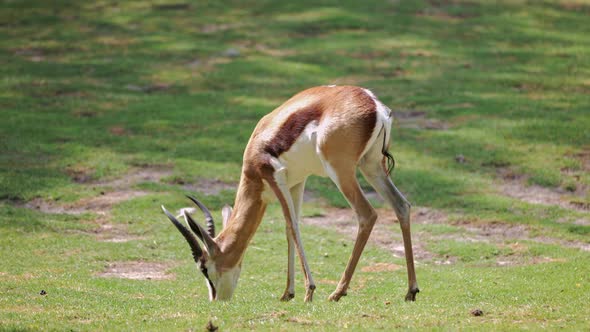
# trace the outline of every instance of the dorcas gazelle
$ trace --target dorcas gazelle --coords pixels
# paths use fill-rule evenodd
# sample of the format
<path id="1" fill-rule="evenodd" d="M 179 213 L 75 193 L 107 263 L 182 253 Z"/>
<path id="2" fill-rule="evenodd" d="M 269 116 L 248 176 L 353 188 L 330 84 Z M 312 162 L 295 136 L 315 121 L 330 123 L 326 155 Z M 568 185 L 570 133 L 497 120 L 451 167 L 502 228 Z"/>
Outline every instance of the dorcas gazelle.
<path id="1" fill-rule="evenodd" d="M 163 207 L 165 213 L 189 243 L 195 260 L 206 279 L 210 299 L 226 300 L 232 297 L 239 278 L 243 256 L 262 219 L 268 202 L 276 197 L 282 208 L 286 224 L 288 251 L 287 284 L 281 300 L 291 300 L 294 296 L 295 252 L 297 252 L 304 274 L 306 292 L 305 301 L 311 301 L 316 287 L 309 267 L 299 229 L 302 201 L 306 179 L 311 175 L 327 176 L 335 183 L 356 213 L 359 225 L 356 240 L 348 263 L 335 291 L 329 296 L 329 300 L 336 301 L 345 296 L 357 264 L 378 216 L 363 193 L 356 178 L 357 167 L 368 182 L 394 210 L 400 223 L 404 244 L 409 284 L 406 300 L 413 301 L 419 291 L 415 275 L 410 228 L 410 204 L 389 178 L 389 172 L 393 159 L 388 151 L 392 121 L 392 112 L 369 90 L 352 86 L 321 86 L 300 92 L 260 120 L 252 134 L 244 152 L 241 177 L 233 209 L 227 207 L 223 209 L 223 228 L 216 237 L 213 220 L 208 209 L 195 198 L 189 197 L 204 213 L 207 220 L 205 228 L 195 222 L 186 210 L 182 213 L 193 234 Z M 204 246 L 200 246 L 193 233 L 200 239 Z"/>

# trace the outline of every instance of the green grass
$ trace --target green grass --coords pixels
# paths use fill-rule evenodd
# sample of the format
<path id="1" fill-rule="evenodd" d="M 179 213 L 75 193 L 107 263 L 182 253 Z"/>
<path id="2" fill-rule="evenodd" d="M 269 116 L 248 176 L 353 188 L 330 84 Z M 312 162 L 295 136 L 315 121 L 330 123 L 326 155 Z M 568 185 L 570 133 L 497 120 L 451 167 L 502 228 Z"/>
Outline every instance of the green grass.
<path id="1" fill-rule="evenodd" d="M 590 2 L 584 0 L 524 1 L 230 1 L 204 2 L 62 1 L 3 1 L 1 6 L 0 159 L 0 330 L 203 330 L 210 319 L 223 330 L 460 329 L 589 329 L 590 259 L 589 247 L 590 83 Z M 352 241 L 333 230 L 308 226 L 302 229 L 311 267 L 319 286 L 313 304 L 302 304 L 303 280 L 298 270 L 297 299 L 286 304 L 278 301 L 285 283 L 286 257 L 284 226 L 278 206 L 271 206 L 246 256 L 240 283 L 232 303 L 207 303 L 205 287 L 182 240 L 159 210 L 160 203 L 174 209 L 187 205 L 183 195 L 194 191 L 215 213 L 236 194 L 228 185 L 239 181 L 243 149 L 258 119 L 295 93 L 307 87 L 325 84 L 357 84 L 371 89 L 399 115 L 393 131 L 392 152 L 397 160 L 393 178 L 413 204 L 447 214 L 447 224 L 415 224 L 414 235 L 433 257 L 418 260 L 417 270 L 421 291 L 415 303 L 403 303 L 406 286 L 405 268 L 390 272 L 364 272 L 361 268 L 383 262 L 404 266 L 404 260 L 373 244 L 366 248 L 348 295 L 338 303 L 325 302 L 351 253 Z M 174 280 L 131 280 L 98 277 L 108 264 L 129 261 L 167 263 Z M 582 208 L 534 204 L 505 195 L 498 186 L 505 181 L 519 181 L 524 188 L 541 186 Z M 144 196 L 114 203 L 105 216 L 96 207 L 82 214 L 46 213 L 29 208 L 39 202 L 62 207 L 85 206 L 120 189 L 140 191 Z M 312 216 L 329 210 L 328 205 L 346 207 L 346 202 L 328 179 L 312 178 L 307 187 L 317 199 L 306 204 L 304 214 Z M 463 226 L 483 227 L 492 223 L 527 228 L 521 237 L 496 235 L 479 242 Z M 158 179 L 142 179 L 120 187 L 112 182 L 143 169 L 165 169 L 168 173 Z M 97 241 L 105 222 L 136 238 L 126 242 Z M 197 185 L 203 178 L 226 185 L 208 196 Z M 403 114 L 417 113 L 435 126 L 412 125 Z M 472 309 L 482 309 L 484 316 L 471 316 Z M 448 258 L 453 264 L 436 264 Z"/>

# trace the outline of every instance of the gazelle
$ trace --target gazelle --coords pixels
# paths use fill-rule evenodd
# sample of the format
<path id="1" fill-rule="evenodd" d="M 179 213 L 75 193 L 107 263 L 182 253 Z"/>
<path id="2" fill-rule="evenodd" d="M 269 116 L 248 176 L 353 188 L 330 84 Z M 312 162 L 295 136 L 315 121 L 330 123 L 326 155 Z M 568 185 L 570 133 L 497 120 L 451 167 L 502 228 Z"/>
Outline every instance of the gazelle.
<path id="1" fill-rule="evenodd" d="M 288 263 L 287 284 L 281 300 L 287 301 L 294 297 L 294 252 L 298 254 L 304 274 L 306 291 L 305 302 L 312 300 L 315 284 L 306 257 L 299 229 L 299 225 L 304 188 L 307 177 L 311 175 L 328 176 L 335 183 L 357 215 L 359 226 L 357 236 L 351 256 L 335 291 L 329 296 L 329 300 L 336 301 L 345 296 L 357 264 L 376 220 L 377 214 L 364 195 L 356 178 L 356 169 L 359 168 L 365 178 L 394 210 L 400 223 L 404 244 L 409 284 L 406 300 L 412 302 L 419 291 L 415 275 L 410 228 L 410 204 L 389 178 L 387 163 L 394 161 L 388 151 L 392 120 L 392 112 L 369 90 L 352 86 L 321 86 L 302 91 L 261 119 L 252 134 L 244 152 L 241 177 L 233 210 L 229 207 L 223 208 L 223 229 L 216 237 L 212 217 L 207 208 L 196 199 L 189 197 L 205 213 L 207 229 L 196 223 L 185 210 L 183 215 L 190 228 L 205 245 L 202 249 L 193 234 L 162 206 L 165 213 L 189 243 L 195 260 L 207 280 L 210 300 L 226 300 L 231 298 L 237 284 L 245 251 L 260 223 L 268 203 L 275 195 L 280 203 L 285 218 L 288 247 Z"/>

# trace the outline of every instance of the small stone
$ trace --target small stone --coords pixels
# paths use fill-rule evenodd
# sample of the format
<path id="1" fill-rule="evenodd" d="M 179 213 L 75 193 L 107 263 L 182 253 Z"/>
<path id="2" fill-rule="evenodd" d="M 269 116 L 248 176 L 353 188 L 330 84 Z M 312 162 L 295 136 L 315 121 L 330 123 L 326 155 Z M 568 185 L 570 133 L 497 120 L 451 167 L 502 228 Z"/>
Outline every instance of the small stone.
<path id="1" fill-rule="evenodd" d="M 224 56 L 229 57 L 236 57 L 240 56 L 240 51 L 238 49 L 234 48 L 228 48 L 223 54 Z"/>
<path id="2" fill-rule="evenodd" d="M 188 64 L 189 67 L 194 68 L 199 67 L 201 65 L 201 61 L 198 59 L 196 59 L 194 60 L 189 63 Z"/>
<path id="3" fill-rule="evenodd" d="M 206 326 L 206 330 L 209 332 L 217 331 L 218 329 L 218 327 L 213 325 L 212 321 L 210 319 L 208 323 Z"/>
<path id="4" fill-rule="evenodd" d="M 466 162 L 466 158 L 461 154 L 460 154 L 456 156 L 455 157 L 456 162 L 460 163 L 464 163 Z"/>
<path id="5" fill-rule="evenodd" d="M 132 91 L 140 92 L 143 91 L 143 87 L 137 85 L 129 84 L 125 87 L 129 90 Z"/>
<path id="6" fill-rule="evenodd" d="M 483 314 L 484 314 L 482 310 L 478 309 L 475 309 L 471 311 L 471 315 L 476 316 L 483 316 Z"/>

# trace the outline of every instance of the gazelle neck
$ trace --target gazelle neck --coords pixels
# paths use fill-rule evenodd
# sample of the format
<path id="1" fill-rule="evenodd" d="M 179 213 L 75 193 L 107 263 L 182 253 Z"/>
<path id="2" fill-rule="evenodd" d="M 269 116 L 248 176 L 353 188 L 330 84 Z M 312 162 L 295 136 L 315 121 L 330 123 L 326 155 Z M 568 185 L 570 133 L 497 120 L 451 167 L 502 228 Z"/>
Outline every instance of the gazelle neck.
<path id="1" fill-rule="evenodd" d="M 263 217 L 267 204 L 262 200 L 263 183 L 261 178 L 247 174 L 247 171 L 242 173 L 232 213 L 225 227 L 215 240 L 219 246 L 221 252 L 219 264 L 227 269 L 235 266 L 240 263 L 244 253 L 250 241 L 254 235 Z"/>

